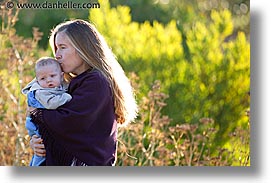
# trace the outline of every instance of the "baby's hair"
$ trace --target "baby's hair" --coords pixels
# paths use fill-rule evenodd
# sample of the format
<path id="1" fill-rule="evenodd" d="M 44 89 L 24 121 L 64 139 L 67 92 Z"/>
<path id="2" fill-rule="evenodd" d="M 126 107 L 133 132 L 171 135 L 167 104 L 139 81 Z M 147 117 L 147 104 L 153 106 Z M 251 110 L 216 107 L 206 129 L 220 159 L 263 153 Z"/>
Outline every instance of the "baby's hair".
<path id="1" fill-rule="evenodd" d="M 35 66 L 35 72 L 37 72 L 37 70 L 44 66 L 51 65 L 55 65 L 56 67 L 56 68 L 60 69 L 61 72 L 61 67 L 57 60 L 51 57 L 43 57 L 39 59 L 38 59 Z"/>

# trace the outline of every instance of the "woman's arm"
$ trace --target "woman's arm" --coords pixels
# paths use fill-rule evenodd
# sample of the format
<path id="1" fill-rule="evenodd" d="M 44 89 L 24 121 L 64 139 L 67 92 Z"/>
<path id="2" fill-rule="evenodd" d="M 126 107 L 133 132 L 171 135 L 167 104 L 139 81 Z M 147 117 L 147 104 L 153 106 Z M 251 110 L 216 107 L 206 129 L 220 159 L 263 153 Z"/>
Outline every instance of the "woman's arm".
<path id="1" fill-rule="evenodd" d="M 71 91 L 72 99 L 71 101 L 61 106 L 55 110 L 39 109 L 34 121 L 36 123 L 40 126 L 42 122 L 44 125 L 54 136 L 58 137 L 71 137 L 77 134 L 82 134 L 90 128 L 93 123 L 97 122 L 99 116 L 106 116 L 106 108 L 108 108 L 107 112 L 114 109 L 112 102 L 112 95 L 111 90 L 107 81 L 102 75 L 98 73 L 94 73 L 74 82 L 72 81 Z M 47 139 L 43 139 L 44 141 Z M 112 121 L 109 122 L 112 123 Z"/>
<path id="2" fill-rule="evenodd" d="M 30 145 L 36 155 L 41 156 L 46 156 L 46 152 L 45 147 L 43 143 L 43 139 L 37 136 L 38 135 L 34 135 L 31 137 L 30 144 Z M 31 115 L 29 114 L 37 109 L 29 106 L 28 105 L 27 111 L 27 115 Z"/>

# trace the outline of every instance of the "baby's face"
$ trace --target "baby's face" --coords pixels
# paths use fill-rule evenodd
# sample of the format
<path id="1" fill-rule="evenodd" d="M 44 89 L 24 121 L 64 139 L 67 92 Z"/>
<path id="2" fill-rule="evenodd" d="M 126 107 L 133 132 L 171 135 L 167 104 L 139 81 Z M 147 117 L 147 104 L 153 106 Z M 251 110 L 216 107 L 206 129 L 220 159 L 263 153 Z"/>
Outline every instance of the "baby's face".
<path id="1" fill-rule="evenodd" d="M 40 68 L 36 71 L 36 77 L 38 82 L 41 87 L 46 88 L 53 88 L 61 85 L 62 80 L 63 76 L 63 74 L 60 69 L 56 68 L 56 66 L 54 65 L 47 65 Z"/>

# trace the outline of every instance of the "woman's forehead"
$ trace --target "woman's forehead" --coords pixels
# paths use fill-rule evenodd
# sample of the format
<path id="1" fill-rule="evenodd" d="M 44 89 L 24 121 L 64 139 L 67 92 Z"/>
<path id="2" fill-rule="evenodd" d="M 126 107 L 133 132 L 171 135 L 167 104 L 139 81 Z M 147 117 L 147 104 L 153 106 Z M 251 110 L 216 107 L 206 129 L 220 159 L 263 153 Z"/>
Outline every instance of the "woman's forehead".
<path id="1" fill-rule="evenodd" d="M 63 32 L 59 32 L 58 34 L 57 32 L 55 39 L 55 43 L 56 45 L 63 44 L 68 44 L 69 43 L 68 36 Z"/>

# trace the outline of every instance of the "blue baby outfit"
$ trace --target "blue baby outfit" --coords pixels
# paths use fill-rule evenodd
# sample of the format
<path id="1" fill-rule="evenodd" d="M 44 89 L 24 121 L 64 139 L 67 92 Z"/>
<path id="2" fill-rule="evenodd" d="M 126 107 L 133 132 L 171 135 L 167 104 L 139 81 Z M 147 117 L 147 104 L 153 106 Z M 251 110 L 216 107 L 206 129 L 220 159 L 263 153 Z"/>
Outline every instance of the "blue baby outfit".
<path id="1" fill-rule="evenodd" d="M 71 100 L 72 98 L 70 94 L 66 93 L 68 86 L 66 83 L 62 83 L 62 85 L 58 87 L 52 88 L 43 88 L 37 83 L 36 79 L 33 79 L 22 91 L 22 93 L 27 95 L 27 100 L 28 106 L 36 108 L 38 108 L 55 109 L 60 106 Z M 33 123 L 31 117 L 27 116 L 26 118 L 26 122 L 25 126 L 28 131 L 29 136 L 31 137 L 34 135 L 40 136 L 38 127 Z M 30 166 L 39 166 L 46 160 L 45 157 L 37 156 L 39 155 L 34 154 L 30 163 Z"/>
<path id="2" fill-rule="evenodd" d="M 38 127 L 33 123 L 31 117 L 28 117 L 27 115 L 25 126 L 28 131 L 29 136 L 32 137 L 34 135 L 38 135 L 36 136 L 40 137 L 39 130 L 38 132 Z M 35 91 L 30 91 L 27 96 L 28 102 L 28 106 L 36 108 L 44 108 L 42 104 L 37 100 L 35 98 Z M 35 154 L 34 154 L 31 160 L 30 165 L 31 166 L 39 166 L 46 160 L 45 157 L 39 156 Z"/>

